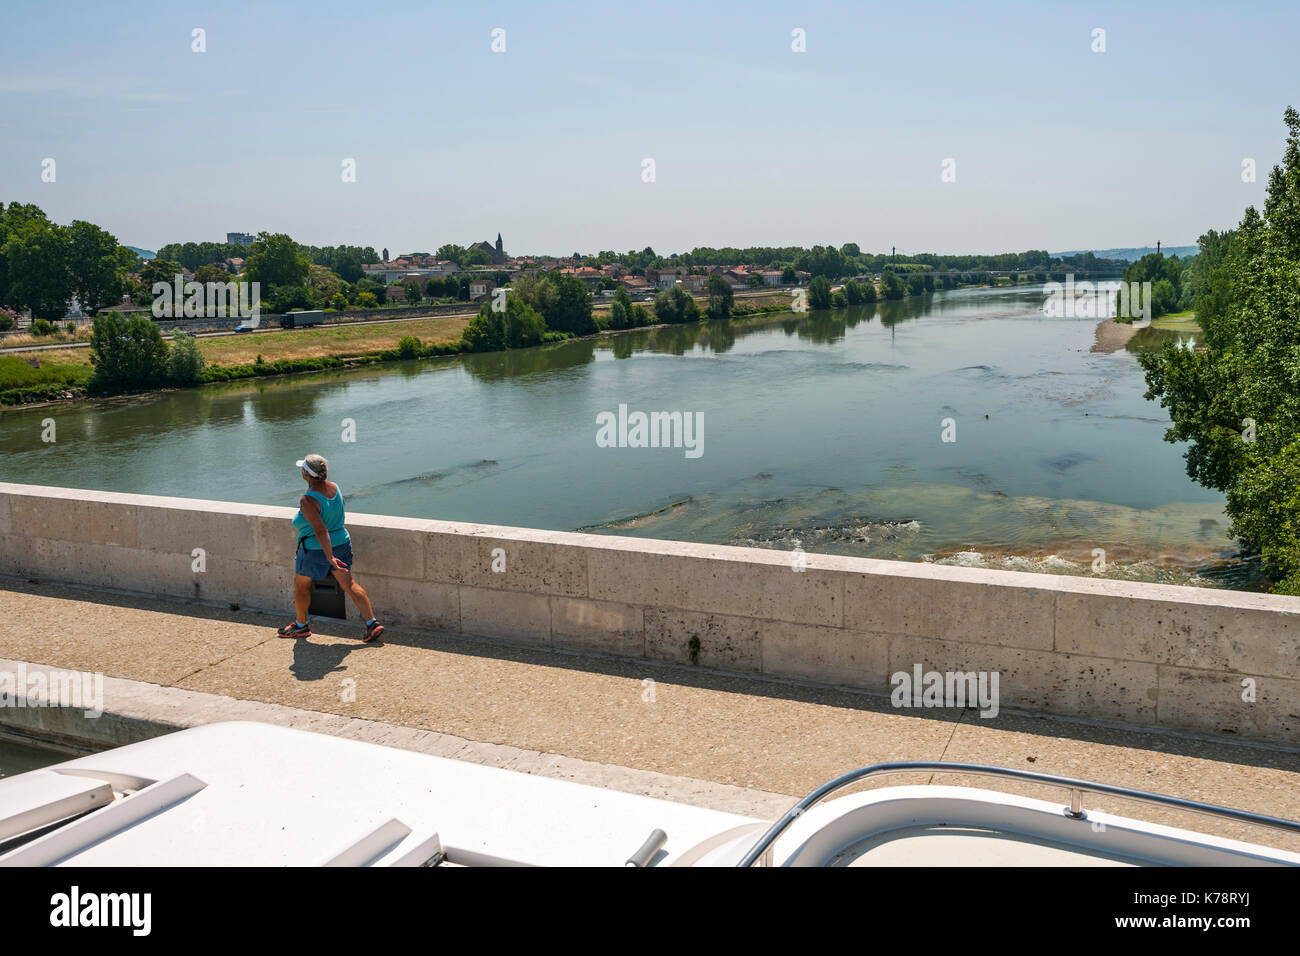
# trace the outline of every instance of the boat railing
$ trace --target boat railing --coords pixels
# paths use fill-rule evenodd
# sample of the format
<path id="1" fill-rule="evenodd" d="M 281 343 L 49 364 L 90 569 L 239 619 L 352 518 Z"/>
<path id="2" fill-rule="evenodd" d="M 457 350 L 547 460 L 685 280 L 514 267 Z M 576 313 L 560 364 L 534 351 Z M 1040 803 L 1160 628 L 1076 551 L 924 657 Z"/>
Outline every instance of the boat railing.
<path id="1" fill-rule="evenodd" d="M 1038 784 L 1067 790 L 1070 802 L 1063 809 L 1064 815 L 1077 819 L 1087 819 L 1081 802 L 1084 794 L 1112 796 L 1153 805 L 1200 813 L 1244 823 L 1278 829 L 1300 834 L 1300 822 L 1130 788 L 1036 772 L 979 764 L 925 761 L 875 763 L 846 773 L 813 790 L 772 825 L 737 864 L 741 867 L 773 865 L 773 849 L 776 840 L 797 818 L 836 792 L 869 778 L 898 774 L 929 772 L 993 777 Z"/>

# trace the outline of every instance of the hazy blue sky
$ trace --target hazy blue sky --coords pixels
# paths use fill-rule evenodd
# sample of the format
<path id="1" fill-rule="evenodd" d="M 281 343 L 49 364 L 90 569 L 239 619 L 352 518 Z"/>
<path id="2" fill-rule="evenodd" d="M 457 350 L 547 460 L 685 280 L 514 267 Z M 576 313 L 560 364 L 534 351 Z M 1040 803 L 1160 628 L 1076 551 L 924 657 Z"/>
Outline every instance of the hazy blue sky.
<path id="1" fill-rule="evenodd" d="M 223 240 L 227 231 L 283 231 L 312 244 L 367 244 L 399 253 L 504 235 L 510 253 L 582 251 L 859 242 L 864 248 L 951 253 L 1192 243 L 1206 228 L 1234 225 L 1247 203 L 1258 203 L 1283 143 L 1282 110 L 1300 102 L 1300 4 L 1118 3 L 434 3 L 108 3 L 5 0 L 0 13 L 0 199 L 39 203 L 56 222 L 87 218 L 126 243 L 153 248 L 170 241 Z M 1258 161 L 1258 182 L 1241 182 L 1243 157 Z M 356 159 L 357 182 L 340 181 L 342 159 Z M 57 160 L 57 182 L 40 181 L 45 157 Z M 940 182 L 943 159 L 956 160 L 956 183 Z M 642 159 L 655 159 L 657 182 L 642 183 Z M 206 30 L 206 53 L 190 51 L 195 27 Z M 1095 27 L 1106 29 L 1106 53 L 1090 50 Z M 791 51 L 793 29 L 806 30 L 806 53 Z M 506 30 L 506 53 L 489 48 L 496 27 Z"/>

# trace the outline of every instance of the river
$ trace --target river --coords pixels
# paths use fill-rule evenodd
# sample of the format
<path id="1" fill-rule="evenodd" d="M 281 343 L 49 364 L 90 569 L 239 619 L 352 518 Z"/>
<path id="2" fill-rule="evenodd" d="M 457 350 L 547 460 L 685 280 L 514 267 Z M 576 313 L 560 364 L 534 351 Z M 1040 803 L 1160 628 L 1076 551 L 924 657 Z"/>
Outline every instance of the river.
<path id="1" fill-rule="evenodd" d="M 1255 572 L 1228 537 L 1222 497 L 1187 478 L 1180 448 L 1161 440 L 1169 422 L 1159 405 L 1143 400 L 1144 381 L 1133 352 L 1093 353 L 1095 319 L 1045 318 L 1040 287 L 1017 289 L 968 289 L 827 313 L 760 317 L 741 322 L 649 330 L 508 353 L 447 358 L 0 414 L 0 480 L 292 506 L 303 488 L 293 461 L 312 450 L 325 455 L 352 511 L 914 560 L 1239 588 L 1257 587 Z M 682 447 L 600 447 L 596 417 L 622 405 L 630 412 L 678 411 L 703 420 L 699 457 Z M 56 442 L 42 442 L 42 421 L 55 419 Z"/>

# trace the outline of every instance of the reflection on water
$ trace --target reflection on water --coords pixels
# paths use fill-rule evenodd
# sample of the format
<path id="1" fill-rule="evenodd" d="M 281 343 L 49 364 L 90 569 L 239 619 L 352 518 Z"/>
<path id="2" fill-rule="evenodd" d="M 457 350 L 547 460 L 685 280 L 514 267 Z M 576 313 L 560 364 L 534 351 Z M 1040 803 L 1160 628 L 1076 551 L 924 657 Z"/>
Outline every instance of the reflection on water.
<path id="1" fill-rule="evenodd" d="M 1159 406 L 1145 401 L 1143 376 L 1131 352 L 1093 353 L 1095 319 L 1046 319 L 1039 289 L 962 290 L 830 312 L 754 316 L 743 321 L 650 329 L 514 352 L 458 357 L 231 385 L 74 407 L 0 413 L 0 480 L 290 505 L 301 487 L 292 461 L 311 450 L 325 454 L 354 511 L 758 546 L 1069 573 L 1094 574 L 1095 549 L 1104 549 L 1108 576 L 1239 587 L 1253 586 L 1255 568 L 1236 554 L 1219 495 L 1187 479 L 1179 448 L 1161 441 L 1167 423 Z M 595 417 L 622 404 L 633 410 L 701 412 L 705 422 L 702 458 L 686 460 L 680 448 L 598 448 Z M 58 422 L 58 443 L 41 443 L 40 420 L 53 414 Z M 343 441 L 345 420 L 355 422 L 356 442 Z M 948 419 L 956 441 L 941 440 Z"/>

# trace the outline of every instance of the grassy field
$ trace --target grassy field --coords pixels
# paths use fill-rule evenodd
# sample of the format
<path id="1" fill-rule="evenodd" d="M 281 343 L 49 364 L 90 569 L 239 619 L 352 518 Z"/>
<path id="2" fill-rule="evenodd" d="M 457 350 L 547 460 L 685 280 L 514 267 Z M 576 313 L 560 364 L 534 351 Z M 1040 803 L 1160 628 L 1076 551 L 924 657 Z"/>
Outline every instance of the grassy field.
<path id="1" fill-rule="evenodd" d="M 403 336 L 416 336 L 426 345 L 458 339 L 468 320 L 464 317 L 438 316 L 423 319 L 221 336 L 197 339 L 200 349 L 208 362 L 225 366 L 253 363 L 259 353 L 267 360 L 353 356 L 395 348 Z M 53 349 L 35 353 L 23 353 L 26 357 L 39 359 L 41 366 L 90 366 L 90 349 Z"/>
<path id="2" fill-rule="evenodd" d="M 459 338 L 468 320 L 457 316 L 437 316 L 412 320 L 246 334 L 199 339 L 200 349 L 209 362 L 226 366 L 252 363 L 260 353 L 267 360 L 353 356 L 396 348 L 400 339 L 407 336 L 418 337 L 424 345 L 448 342 Z"/>
<path id="3" fill-rule="evenodd" d="M 44 397 L 43 389 L 84 386 L 91 373 L 90 367 L 77 364 L 51 362 L 43 357 L 38 368 L 16 356 L 0 355 L 0 405 L 34 401 Z M 10 395 L 2 394 L 14 390 L 34 390 L 35 393 L 18 395 L 16 391 Z"/>
<path id="4" fill-rule="evenodd" d="M 1201 331 L 1193 311 L 1180 312 L 1182 313 L 1167 314 L 1152 321 L 1151 328 L 1165 329 L 1176 332 L 1193 333 Z"/>

